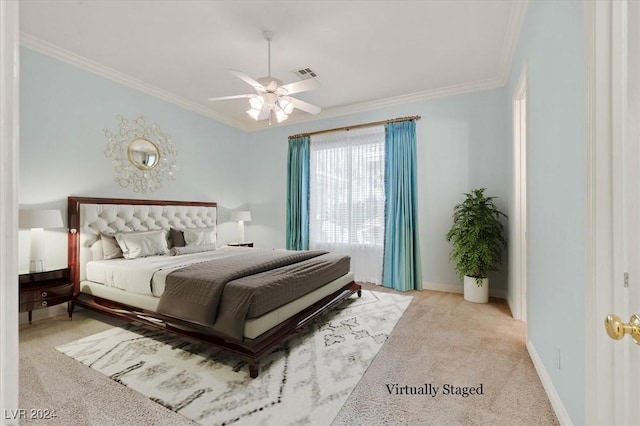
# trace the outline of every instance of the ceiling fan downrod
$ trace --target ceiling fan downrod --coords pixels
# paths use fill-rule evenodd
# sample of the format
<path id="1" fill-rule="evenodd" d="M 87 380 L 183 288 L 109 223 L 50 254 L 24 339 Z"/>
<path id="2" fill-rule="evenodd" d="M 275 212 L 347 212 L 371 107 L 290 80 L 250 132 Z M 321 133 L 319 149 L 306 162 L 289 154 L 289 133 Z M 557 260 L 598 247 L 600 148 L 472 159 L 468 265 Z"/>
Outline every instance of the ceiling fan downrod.
<path id="1" fill-rule="evenodd" d="M 272 32 L 266 29 L 263 33 L 264 38 L 267 40 L 268 44 L 268 77 L 271 77 L 271 48 Z"/>

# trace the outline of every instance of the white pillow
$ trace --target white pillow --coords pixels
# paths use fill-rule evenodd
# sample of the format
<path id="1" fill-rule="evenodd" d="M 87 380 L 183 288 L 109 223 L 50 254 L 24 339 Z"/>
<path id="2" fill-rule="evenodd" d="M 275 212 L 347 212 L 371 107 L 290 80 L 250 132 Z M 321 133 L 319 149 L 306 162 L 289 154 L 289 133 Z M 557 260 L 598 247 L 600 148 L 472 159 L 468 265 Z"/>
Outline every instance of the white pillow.
<path id="1" fill-rule="evenodd" d="M 216 240 L 215 229 L 212 227 L 208 227 L 204 228 L 189 228 L 183 229 L 183 233 L 184 239 L 186 246 L 204 245 L 208 245 L 215 244 Z"/>
<path id="2" fill-rule="evenodd" d="M 175 256 L 189 254 L 205 252 L 210 251 L 215 251 L 217 246 L 208 244 L 204 244 L 202 245 L 193 245 L 189 246 L 175 247 L 171 248 L 169 253 L 171 256 Z"/>
<path id="3" fill-rule="evenodd" d="M 158 230 L 154 231 L 145 231 L 122 233 L 116 234 L 116 239 L 123 253 L 124 258 L 129 259 L 133 259 L 146 256 L 167 254 L 169 250 L 168 248 L 166 230 Z"/>
<path id="4" fill-rule="evenodd" d="M 90 247 L 90 249 L 92 253 L 92 260 L 102 260 L 104 255 L 103 252 L 103 244 L 100 238 L 98 238 Z"/>
<path id="5" fill-rule="evenodd" d="M 102 233 L 100 235 L 100 239 L 102 242 L 103 255 L 103 259 L 107 260 L 108 259 L 123 258 L 123 253 L 114 235 L 110 235 Z"/>

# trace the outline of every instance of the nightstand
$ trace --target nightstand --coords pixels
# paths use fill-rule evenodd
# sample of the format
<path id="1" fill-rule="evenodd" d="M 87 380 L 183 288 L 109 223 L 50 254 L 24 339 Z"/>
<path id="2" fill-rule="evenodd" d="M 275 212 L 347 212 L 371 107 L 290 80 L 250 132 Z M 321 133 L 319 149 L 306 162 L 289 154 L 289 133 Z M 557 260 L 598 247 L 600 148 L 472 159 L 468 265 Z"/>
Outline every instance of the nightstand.
<path id="1" fill-rule="evenodd" d="M 227 246 L 238 247 L 253 247 L 255 243 L 251 242 L 233 242 L 231 243 L 227 243 Z"/>
<path id="2" fill-rule="evenodd" d="M 71 318 L 74 306 L 73 297 L 73 284 L 71 278 L 70 267 L 42 272 L 19 274 L 19 311 L 22 312 L 28 311 L 29 325 L 32 321 L 32 311 L 45 308 L 62 303 L 67 302 L 67 307 L 69 318 Z"/>

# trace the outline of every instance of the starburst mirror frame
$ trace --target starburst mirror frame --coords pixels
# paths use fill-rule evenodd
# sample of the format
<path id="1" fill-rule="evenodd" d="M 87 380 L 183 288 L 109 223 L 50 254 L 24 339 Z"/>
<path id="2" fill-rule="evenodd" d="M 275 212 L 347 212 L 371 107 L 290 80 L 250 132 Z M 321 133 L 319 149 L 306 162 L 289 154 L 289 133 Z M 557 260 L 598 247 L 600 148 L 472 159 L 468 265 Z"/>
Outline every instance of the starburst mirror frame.
<path id="1" fill-rule="evenodd" d="M 104 132 L 107 142 L 105 156 L 111 160 L 117 176 L 114 180 L 123 188 L 132 187 L 134 192 L 143 194 L 155 191 L 162 187 L 164 180 L 171 181 L 175 180 L 178 167 L 176 158 L 177 154 L 170 135 L 162 131 L 157 124 L 148 126 L 143 115 L 131 121 L 126 119 L 121 115 L 117 116 L 119 124 L 118 128 L 115 132 L 105 128 Z"/>

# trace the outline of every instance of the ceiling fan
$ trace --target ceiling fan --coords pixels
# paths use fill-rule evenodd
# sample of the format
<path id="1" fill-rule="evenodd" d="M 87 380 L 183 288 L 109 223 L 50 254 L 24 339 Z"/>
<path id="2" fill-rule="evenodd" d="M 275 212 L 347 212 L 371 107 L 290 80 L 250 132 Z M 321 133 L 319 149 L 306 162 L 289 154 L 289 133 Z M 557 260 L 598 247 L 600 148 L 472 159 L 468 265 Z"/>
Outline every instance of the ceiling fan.
<path id="1" fill-rule="evenodd" d="M 264 31 L 263 34 L 268 43 L 268 76 L 256 79 L 251 78 L 243 72 L 231 69 L 230 72 L 253 87 L 256 93 L 209 98 L 209 101 L 214 101 L 245 98 L 249 98 L 250 109 L 246 111 L 255 121 L 269 119 L 270 126 L 273 116 L 279 124 L 287 119 L 292 112 L 296 108 L 311 114 L 316 114 L 320 112 L 321 108 L 288 95 L 316 89 L 320 86 L 318 81 L 314 78 L 304 80 L 284 85 L 282 81 L 271 76 L 271 43 L 272 35 L 270 31 Z"/>

